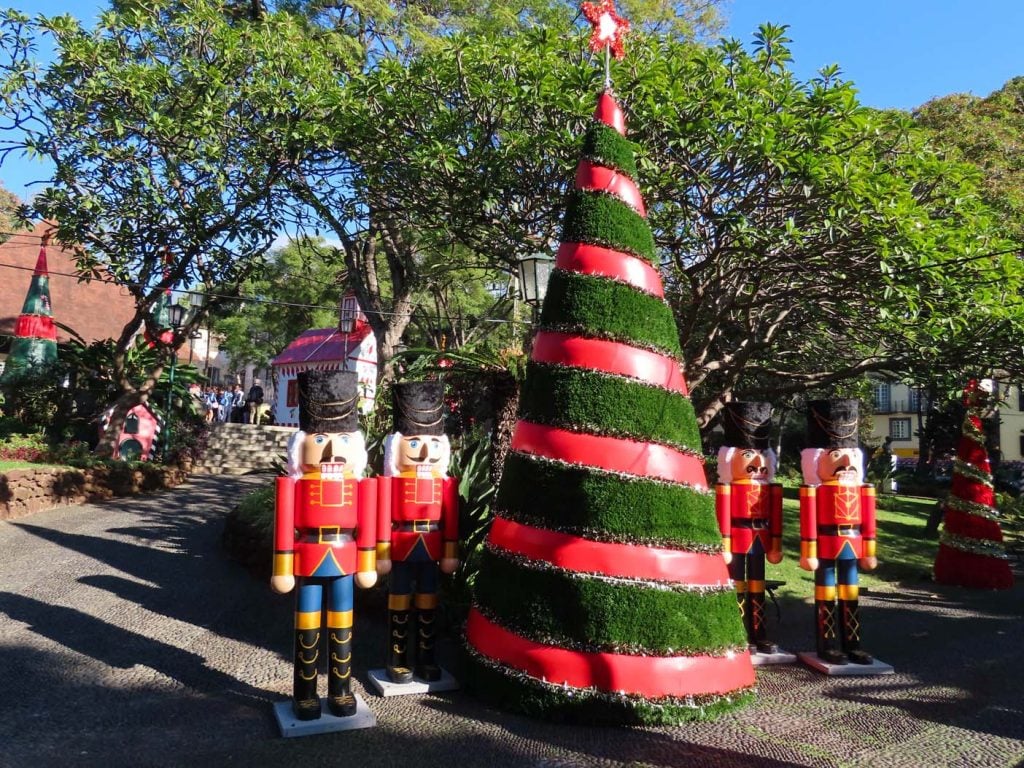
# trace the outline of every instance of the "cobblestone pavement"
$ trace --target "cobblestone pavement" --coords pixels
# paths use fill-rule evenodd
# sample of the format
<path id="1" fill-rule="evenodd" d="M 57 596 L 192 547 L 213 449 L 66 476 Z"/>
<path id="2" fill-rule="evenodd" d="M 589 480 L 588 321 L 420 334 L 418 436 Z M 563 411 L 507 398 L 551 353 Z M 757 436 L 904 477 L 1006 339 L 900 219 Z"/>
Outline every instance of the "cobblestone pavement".
<path id="1" fill-rule="evenodd" d="M 365 670 L 381 664 L 384 644 L 383 601 L 379 589 L 358 596 L 356 627 L 357 686 L 378 716 L 376 729 L 287 740 L 278 737 L 270 703 L 287 697 L 290 684 L 291 596 L 273 596 L 268 586 L 225 558 L 219 546 L 224 514 L 239 496 L 267 478 L 203 477 L 163 494 L 55 510 L 0 524 L 0 766 L 354 765 L 364 768 L 399 764 L 457 767 L 520 765 L 539 767 L 643 765 L 670 766 L 1012 766 L 1024 762 L 1024 672 L 1019 662 L 1024 630 L 1021 586 L 1002 594 L 918 586 L 864 598 L 866 646 L 898 671 L 890 677 L 835 680 L 796 666 L 761 671 L 757 703 L 712 722 L 662 729 L 571 728 L 490 710 L 463 692 L 384 699 L 364 692 Z M 810 604 L 784 599 L 777 637 L 790 649 L 806 648 L 812 636 Z"/>

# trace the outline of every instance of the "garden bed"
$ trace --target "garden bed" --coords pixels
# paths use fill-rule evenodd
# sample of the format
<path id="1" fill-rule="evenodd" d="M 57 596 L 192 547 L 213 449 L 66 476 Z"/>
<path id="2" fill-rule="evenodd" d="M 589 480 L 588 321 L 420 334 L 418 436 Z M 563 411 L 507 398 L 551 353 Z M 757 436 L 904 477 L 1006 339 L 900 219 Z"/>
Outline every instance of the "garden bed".
<path id="1" fill-rule="evenodd" d="M 62 506 L 98 501 L 116 497 L 130 496 L 143 492 L 174 487 L 188 478 L 188 472 L 178 467 L 147 463 L 139 464 L 112 463 L 83 468 L 52 466 L 12 469 L 0 473 L 0 519 L 10 519 Z"/>

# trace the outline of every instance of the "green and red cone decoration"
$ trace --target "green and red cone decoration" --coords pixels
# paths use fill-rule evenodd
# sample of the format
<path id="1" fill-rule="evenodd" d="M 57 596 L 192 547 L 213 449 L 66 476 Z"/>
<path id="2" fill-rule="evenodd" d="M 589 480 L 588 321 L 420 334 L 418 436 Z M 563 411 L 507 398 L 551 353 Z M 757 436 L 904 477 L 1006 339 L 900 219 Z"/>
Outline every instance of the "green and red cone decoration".
<path id="1" fill-rule="evenodd" d="M 565 215 L 562 237 L 521 394 L 520 412 L 495 504 L 495 517 L 482 557 L 466 631 L 474 687 L 480 695 L 508 708 L 554 719 L 605 723 L 668 724 L 702 717 L 747 700 L 756 680 L 721 547 L 714 502 L 704 472 L 696 418 L 680 367 L 681 350 L 672 311 L 664 300 L 653 240 L 635 178 L 635 164 L 621 109 L 608 90 L 600 94 Z"/>
<path id="2" fill-rule="evenodd" d="M 47 238 L 44 237 L 22 311 L 16 322 L 14 336 L 6 363 L 5 373 L 40 365 L 51 363 L 57 361 L 57 335 L 52 313 L 46 252 Z"/>
<path id="3" fill-rule="evenodd" d="M 967 409 L 955 459 L 950 493 L 945 503 L 944 524 L 934 568 L 935 582 L 978 589 L 1010 589 L 1014 582 L 1013 573 L 1005 550 L 998 512 L 994 506 L 995 494 L 991 469 L 982 424 L 982 417 L 991 396 L 991 383 L 972 380 L 964 390 L 964 404 Z"/>

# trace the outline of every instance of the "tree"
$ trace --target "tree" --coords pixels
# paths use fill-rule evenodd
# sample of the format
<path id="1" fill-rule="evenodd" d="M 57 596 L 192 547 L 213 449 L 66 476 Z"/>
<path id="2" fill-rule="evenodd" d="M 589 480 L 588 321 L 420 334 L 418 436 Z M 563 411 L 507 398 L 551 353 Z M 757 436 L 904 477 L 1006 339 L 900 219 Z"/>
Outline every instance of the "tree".
<path id="1" fill-rule="evenodd" d="M 643 201 L 636 192 L 632 144 L 625 139 L 619 106 L 604 92 L 584 144 L 574 190 L 567 199 L 560 249 L 564 267 L 552 274 L 521 395 L 520 416 L 495 503 L 496 514 L 476 581 L 466 633 L 478 693 L 511 708 L 547 718 L 631 724 L 670 724 L 727 709 L 747 700 L 755 678 L 740 618 L 721 554 L 721 538 L 703 468 L 696 418 L 678 365 L 679 339 L 671 309 L 662 299 L 653 236 L 645 221 Z M 606 177 L 617 173 L 618 185 L 609 192 Z"/>
<path id="2" fill-rule="evenodd" d="M 1015 240 L 1024 243 L 1024 77 L 1016 77 L 1007 82 L 1002 88 L 983 98 L 967 94 L 951 94 L 928 102 L 912 112 L 915 122 L 929 132 L 938 146 L 954 158 L 961 158 L 978 167 L 983 173 L 983 193 L 986 201 L 1000 213 Z"/>
<path id="3" fill-rule="evenodd" d="M 83 279 L 112 279 L 125 287 L 135 299 L 136 312 L 117 338 L 116 374 L 120 395 L 100 449 L 110 452 L 126 410 L 150 397 L 168 358 L 214 306 L 258 269 L 279 228 L 289 155 L 315 125 L 301 120 L 313 101 L 329 97 L 335 61 L 328 33 L 314 43 L 289 14 L 269 14 L 252 22 L 236 20 L 215 0 L 180 5 L 164 0 L 151 4 L 132 3 L 103 15 L 94 30 L 85 30 L 69 16 L 31 20 L 13 10 L 0 16 L 0 33 L 6 53 L 0 90 L 7 126 L 21 131 L 0 145 L 0 159 L 17 150 L 48 158 L 55 168 L 50 184 L 32 200 L 32 213 L 57 221 L 56 239 L 74 249 Z M 144 325 L 152 339 L 161 336 L 151 309 L 167 289 L 194 284 L 219 287 L 217 295 L 164 345 L 159 361 L 140 384 L 126 375 L 125 354 Z M 44 36 L 51 38 L 56 52 L 54 63 L 44 67 L 32 62 L 33 49 Z M 324 86 L 296 88 L 296 82 Z"/>
<path id="4" fill-rule="evenodd" d="M 13 233 L 24 228 L 19 215 L 20 210 L 23 205 L 19 198 L 0 184 L 0 243 L 7 241 Z"/>
<path id="5" fill-rule="evenodd" d="M 789 70 L 785 30 L 763 26 L 751 51 L 732 40 L 707 49 L 667 36 L 636 36 L 618 77 L 619 90 L 640 144 L 638 180 L 649 203 L 650 218 L 701 426 L 707 427 L 728 397 L 775 399 L 878 372 L 933 371 L 1010 359 L 1023 330 L 1022 269 L 1004 229 L 980 197 L 976 170 L 946 159 L 905 115 L 864 108 L 834 67 L 803 84 Z M 573 29 L 534 30 L 511 38 L 453 36 L 406 62 L 386 61 L 348 81 L 349 102 L 329 145 L 304 156 L 296 192 L 343 243 L 345 261 L 387 361 L 411 317 L 414 292 L 428 288 L 420 265 L 460 244 L 474 263 L 510 273 L 520 255 L 552 247 L 559 214 L 557 201 L 571 175 L 576 147 L 572 135 L 584 126 L 588 109 L 578 96 L 599 85 Z M 391 293 L 381 291 L 380 275 L 389 275 Z"/>
<path id="6" fill-rule="evenodd" d="M 331 261 L 335 250 L 320 241 L 298 239 L 271 253 L 265 270 L 241 284 L 239 301 L 224 304 L 211 324 L 213 332 L 222 336 L 220 347 L 236 365 L 251 364 L 261 369 L 288 344 L 301 333 L 312 328 L 334 327 L 338 325 L 340 300 L 345 288 L 343 267 Z"/>

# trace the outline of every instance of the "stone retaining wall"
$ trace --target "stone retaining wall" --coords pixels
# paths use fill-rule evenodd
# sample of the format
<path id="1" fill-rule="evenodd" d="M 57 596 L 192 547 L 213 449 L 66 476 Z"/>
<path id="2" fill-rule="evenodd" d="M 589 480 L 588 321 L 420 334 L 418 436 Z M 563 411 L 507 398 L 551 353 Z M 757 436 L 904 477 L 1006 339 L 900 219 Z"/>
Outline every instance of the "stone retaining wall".
<path id="1" fill-rule="evenodd" d="M 172 487 L 181 483 L 189 476 L 182 468 L 150 464 L 136 469 L 125 464 L 99 466 L 85 469 L 50 467 L 10 470 L 0 475 L 0 520 L 15 518 L 56 507 L 103 500 L 118 496 L 129 496 L 142 492 Z"/>

